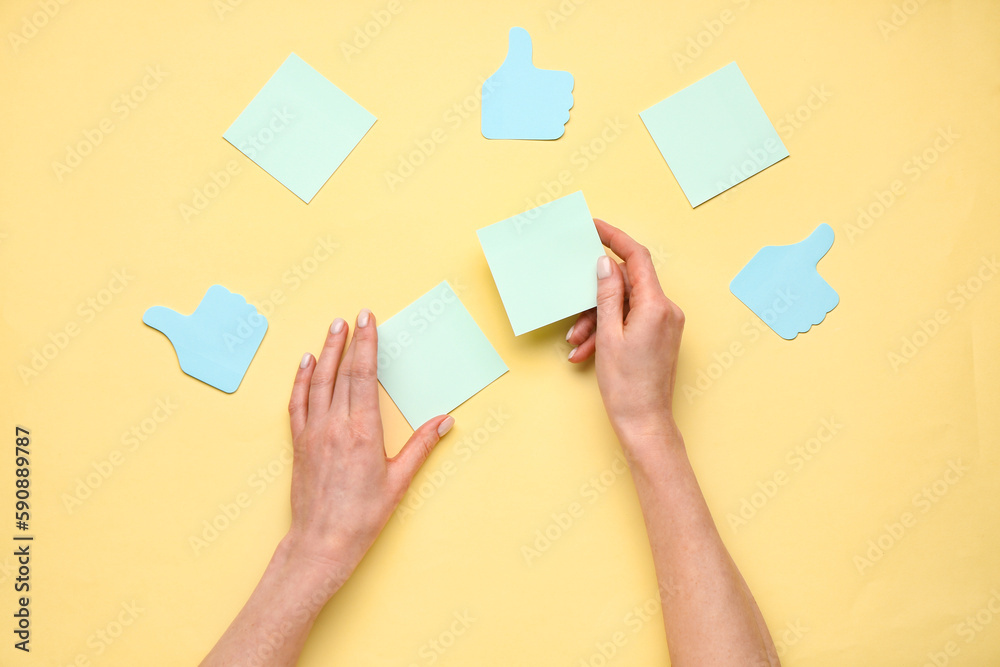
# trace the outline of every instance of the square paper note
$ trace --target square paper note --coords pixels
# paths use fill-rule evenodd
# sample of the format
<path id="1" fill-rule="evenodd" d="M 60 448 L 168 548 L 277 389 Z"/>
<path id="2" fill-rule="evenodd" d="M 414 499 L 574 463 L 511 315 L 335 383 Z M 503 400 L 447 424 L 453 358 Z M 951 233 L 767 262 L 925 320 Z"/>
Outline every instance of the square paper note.
<path id="1" fill-rule="evenodd" d="M 641 118 L 691 205 L 695 207 L 790 155 L 787 151 L 735 62 L 734 62 L 640 113 Z"/>
<path id="2" fill-rule="evenodd" d="M 582 192 L 578 191 L 521 214 L 478 230 L 479 239 L 515 335 L 519 335 L 597 306 L 596 262 L 605 253 Z"/>
<path id="3" fill-rule="evenodd" d="M 446 281 L 437 286 L 378 327 L 378 379 L 414 430 L 433 417 L 451 411 L 509 370 Z"/>
<path id="4" fill-rule="evenodd" d="M 292 53 L 224 134 L 224 138 L 304 201 L 309 202 L 373 125 L 376 118 L 296 55 Z"/>

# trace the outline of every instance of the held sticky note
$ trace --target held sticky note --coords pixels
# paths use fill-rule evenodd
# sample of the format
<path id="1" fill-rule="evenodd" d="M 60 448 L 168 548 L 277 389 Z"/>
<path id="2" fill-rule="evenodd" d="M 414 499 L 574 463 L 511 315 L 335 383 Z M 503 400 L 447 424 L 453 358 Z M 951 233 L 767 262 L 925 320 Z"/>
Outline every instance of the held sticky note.
<path id="1" fill-rule="evenodd" d="M 606 254 L 582 192 L 579 191 L 476 231 L 515 335 L 519 335 L 587 310 L 596 306 L 597 288 L 596 267 L 598 258 Z"/>

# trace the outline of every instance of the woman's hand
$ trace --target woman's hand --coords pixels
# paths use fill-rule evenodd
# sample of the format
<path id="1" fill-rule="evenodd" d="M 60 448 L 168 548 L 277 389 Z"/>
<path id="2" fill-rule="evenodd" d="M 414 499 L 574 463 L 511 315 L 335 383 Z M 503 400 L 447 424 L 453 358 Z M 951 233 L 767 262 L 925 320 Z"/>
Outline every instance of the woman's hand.
<path id="1" fill-rule="evenodd" d="M 594 354 L 598 383 L 609 418 L 628 455 L 645 444 L 679 440 L 672 414 L 672 400 L 678 354 L 684 323 L 684 315 L 680 308 L 665 296 L 658 281 L 649 251 L 620 230 L 601 220 L 594 219 L 602 242 L 624 260 L 622 266 L 606 255 L 598 260 L 598 308 L 582 313 L 566 337 L 575 346 L 569 357 L 573 363 L 581 363 Z"/>
<path id="2" fill-rule="evenodd" d="M 304 355 L 293 386 L 289 407 L 294 456 L 291 489 L 291 527 L 283 542 L 290 556 L 303 564 L 313 564 L 332 573 L 353 571 L 387 522 L 416 473 L 442 435 L 452 427 L 454 419 L 445 415 L 433 418 L 416 430 L 397 456 L 388 459 L 384 446 L 377 387 L 377 331 L 373 314 L 363 309 L 357 317 L 357 327 L 345 354 L 348 335 L 347 322 L 339 318 L 332 323 L 318 361 L 310 354 Z"/>
<path id="3" fill-rule="evenodd" d="M 599 258 L 597 308 L 582 314 L 566 337 L 575 346 L 569 359 L 577 364 L 594 355 L 598 382 L 607 413 L 626 454 L 645 521 L 661 593 L 661 606 L 672 665 L 780 665 L 767 625 L 749 589 L 723 543 L 699 487 L 672 414 L 672 400 L 678 354 L 684 323 L 684 313 L 662 293 L 648 250 L 617 229 L 600 220 L 594 220 L 603 243 L 625 261 L 621 267 L 608 256 Z"/>
<path id="4" fill-rule="evenodd" d="M 321 609 L 353 572 L 390 517 L 416 473 L 442 435 L 455 423 L 449 415 L 435 417 L 417 429 L 396 457 L 386 457 L 377 391 L 377 332 L 373 315 L 366 309 L 358 315 L 355 335 L 347 347 L 348 325 L 338 317 L 331 326 L 318 361 L 310 354 L 304 355 L 295 378 L 289 408 L 294 455 L 291 488 L 291 528 L 279 544 L 253 594 L 203 662 L 202 667 L 267 664 L 275 667 L 296 665 L 307 636 Z"/>

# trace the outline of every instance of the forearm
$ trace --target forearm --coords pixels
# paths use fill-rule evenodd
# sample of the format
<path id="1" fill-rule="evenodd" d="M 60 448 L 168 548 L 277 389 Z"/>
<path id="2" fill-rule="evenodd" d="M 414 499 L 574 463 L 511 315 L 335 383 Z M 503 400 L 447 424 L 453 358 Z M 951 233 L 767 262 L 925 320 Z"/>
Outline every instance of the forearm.
<path id="1" fill-rule="evenodd" d="M 674 429 L 671 435 L 656 442 L 623 439 L 644 516 L 659 584 L 665 626 L 672 664 L 676 667 L 688 665 L 777 665 L 778 661 L 768 630 L 748 588 L 722 541 L 691 467 L 679 432 Z"/>
<path id="2" fill-rule="evenodd" d="M 216 645 L 201 663 L 202 667 L 257 665 L 282 666 L 295 664 L 315 619 L 327 601 L 343 584 L 349 574 L 345 571 L 330 573 L 330 568 L 298 558 L 293 553 L 284 539 L 278 546 L 260 581 L 243 608 Z"/>

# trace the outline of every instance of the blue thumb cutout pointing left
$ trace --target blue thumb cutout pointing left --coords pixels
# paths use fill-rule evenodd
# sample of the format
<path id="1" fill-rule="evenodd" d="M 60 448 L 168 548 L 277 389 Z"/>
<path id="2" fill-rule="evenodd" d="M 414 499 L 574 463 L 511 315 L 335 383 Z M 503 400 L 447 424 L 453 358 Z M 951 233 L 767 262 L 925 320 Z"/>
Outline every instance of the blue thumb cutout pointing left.
<path id="1" fill-rule="evenodd" d="M 183 372 L 227 393 L 234 393 L 239 386 L 266 332 L 268 325 L 266 318 L 243 298 L 220 285 L 211 286 L 192 315 L 184 315 L 164 306 L 153 306 L 145 312 L 142 322 L 164 334 L 173 346 Z"/>

